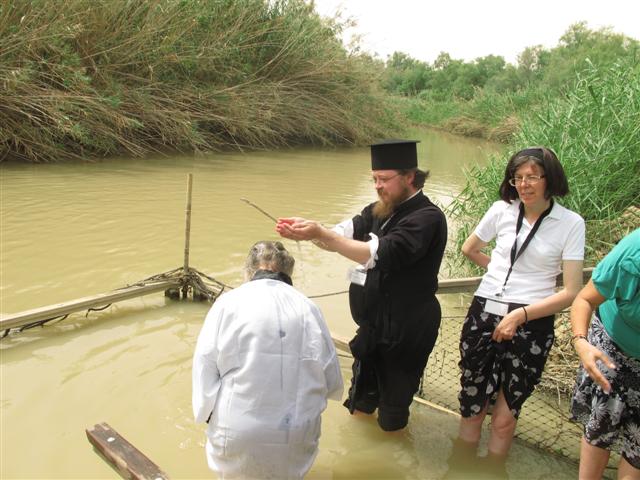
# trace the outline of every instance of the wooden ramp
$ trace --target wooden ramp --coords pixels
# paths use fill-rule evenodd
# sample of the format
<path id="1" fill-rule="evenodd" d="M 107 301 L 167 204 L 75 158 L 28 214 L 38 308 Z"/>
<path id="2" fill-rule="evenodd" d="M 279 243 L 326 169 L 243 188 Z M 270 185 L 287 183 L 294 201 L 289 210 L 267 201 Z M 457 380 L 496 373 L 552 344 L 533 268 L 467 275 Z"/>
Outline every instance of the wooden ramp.
<path id="1" fill-rule="evenodd" d="M 85 430 L 89 441 L 116 471 L 125 479 L 146 480 L 168 480 L 169 476 L 147 457 L 120 435 L 106 423 L 103 422 Z"/>

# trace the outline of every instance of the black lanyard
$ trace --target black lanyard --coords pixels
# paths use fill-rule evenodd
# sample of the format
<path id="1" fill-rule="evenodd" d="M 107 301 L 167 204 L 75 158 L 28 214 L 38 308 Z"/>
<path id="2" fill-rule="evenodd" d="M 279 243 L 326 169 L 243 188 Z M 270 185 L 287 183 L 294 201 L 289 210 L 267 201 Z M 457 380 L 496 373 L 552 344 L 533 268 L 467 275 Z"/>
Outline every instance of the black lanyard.
<path id="1" fill-rule="evenodd" d="M 550 200 L 550 205 L 540 216 L 536 221 L 521 247 L 519 251 L 517 248 L 517 239 L 519 232 L 521 229 L 524 218 L 524 206 L 521 202 L 519 209 L 519 214 L 516 227 L 516 235 L 510 254 L 511 263 L 504 282 L 500 292 L 495 295 L 500 297 L 504 294 L 506 286 L 516 261 L 524 252 L 542 223 L 543 219 L 549 215 L 553 207 L 553 199 Z"/>

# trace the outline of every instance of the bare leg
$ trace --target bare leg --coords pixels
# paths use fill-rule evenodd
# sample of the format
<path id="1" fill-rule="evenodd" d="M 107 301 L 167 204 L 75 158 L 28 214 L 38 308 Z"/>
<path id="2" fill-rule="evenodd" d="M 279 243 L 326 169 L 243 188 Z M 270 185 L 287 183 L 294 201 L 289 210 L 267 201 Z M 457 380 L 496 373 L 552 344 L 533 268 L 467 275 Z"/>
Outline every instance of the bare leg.
<path id="1" fill-rule="evenodd" d="M 500 390 L 492 413 L 491 430 L 488 446 L 488 450 L 489 454 L 498 457 L 506 457 L 511 446 L 516 426 L 516 420 L 513 416 L 504 396 L 503 390 Z"/>
<path id="2" fill-rule="evenodd" d="M 488 402 L 479 414 L 471 417 L 461 417 L 459 427 L 459 433 L 458 438 L 463 441 L 470 444 L 477 444 L 480 440 L 482 425 L 487 413 L 488 407 Z"/>
<path id="3" fill-rule="evenodd" d="M 618 480 L 640 480 L 640 469 L 636 468 L 630 464 L 623 458 L 621 458 L 619 463 L 618 470 Z"/>
<path id="4" fill-rule="evenodd" d="M 579 471 L 579 479 L 582 480 L 601 479 L 609 459 L 610 452 L 605 449 L 591 445 L 587 441 L 583 435 L 581 442 L 580 458 Z"/>
<path id="5" fill-rule="evenodd" d="M 478 443 L 472 443 L 464 441 L 460 438 L 456 438 L 453 442 L 450 455 L 447 460 L 448 470 L 442 480 L 465 479 L 473 478 L 478 474 L 477 457 L 477 451 Z"/>

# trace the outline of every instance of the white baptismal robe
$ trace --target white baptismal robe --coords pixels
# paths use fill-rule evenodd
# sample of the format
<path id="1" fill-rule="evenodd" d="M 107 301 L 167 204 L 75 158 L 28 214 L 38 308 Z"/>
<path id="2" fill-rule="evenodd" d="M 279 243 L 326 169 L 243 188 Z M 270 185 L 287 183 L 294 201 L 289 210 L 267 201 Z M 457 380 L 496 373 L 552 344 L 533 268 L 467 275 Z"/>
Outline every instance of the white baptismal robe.
<path id="1" fill-rule="evenodd" d="M 193 410 L 197 422 L 206 422 L 209 417 L 206 448 L 209 467 L 224 478 L 302 478 L 310 468 L 316 456 L 320 431 L 320 414 L 326 408 L 327 398 L 341 400 L 343 384 L 336 352 L 327 327 L 319 309 L 301 293 L 284 282 L 270 279 L 261 279 L 249 282 L 221 296 L 209 311 L 198 339 L 193 361 Z"/>

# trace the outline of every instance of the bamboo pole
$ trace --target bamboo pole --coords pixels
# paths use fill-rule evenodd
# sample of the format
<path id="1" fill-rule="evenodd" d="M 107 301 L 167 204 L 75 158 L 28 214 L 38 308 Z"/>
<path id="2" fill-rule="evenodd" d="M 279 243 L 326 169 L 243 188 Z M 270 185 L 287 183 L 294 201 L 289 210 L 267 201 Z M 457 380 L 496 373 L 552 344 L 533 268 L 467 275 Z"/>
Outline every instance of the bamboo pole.
<path id="1" fill-rule="evenodd" d="M 186 215 L 185 236 L 184 259 L 184 264 L 183 266 L 184 274 L 187 274 L 189 267 L 189 259 L 190 237 L 191 217 L 192 195 L 192 190 L 193 174 L 189 173 L 188 176 L 187 186 L 186 209 L 185 213 Z"/>
<path id="2" fill-rule="evenodd" d="M 186 277 L 189 271 L 189 260 L 190 238 L 191 216 L 192 194 L 192 190 L 193 174 L 189 173 L 187 181 L 187 191 L 185 215 L 185 239 L 184 256 L 183 273 Z M 187 298 L 189 287 L 189 282 L 185 282 L 182 287 L 182 297 Z"/>

